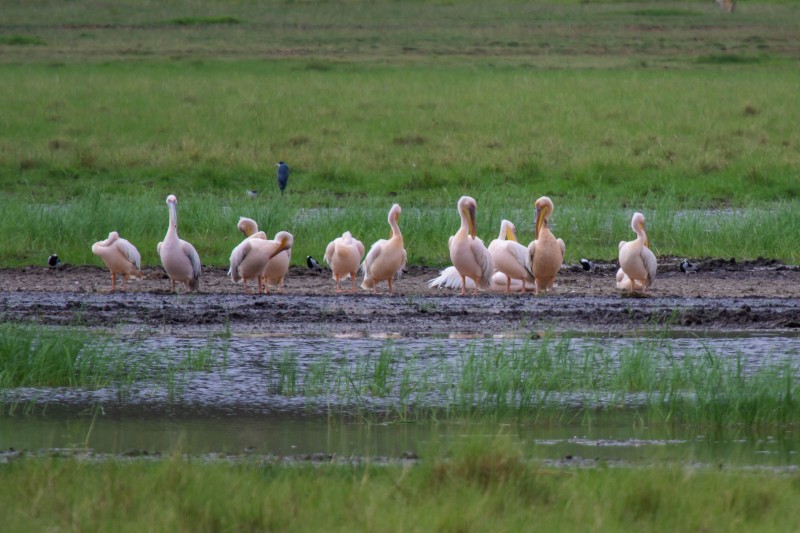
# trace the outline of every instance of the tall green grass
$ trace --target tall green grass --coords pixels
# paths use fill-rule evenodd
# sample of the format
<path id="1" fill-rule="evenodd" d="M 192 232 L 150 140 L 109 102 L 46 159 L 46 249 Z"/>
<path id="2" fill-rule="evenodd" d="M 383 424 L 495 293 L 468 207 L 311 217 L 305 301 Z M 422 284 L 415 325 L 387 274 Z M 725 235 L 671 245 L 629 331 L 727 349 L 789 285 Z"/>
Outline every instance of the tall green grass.
<path id="1" fill-rule="evenodd" d="M 533 527 L 547 531 L 601 530 L 606 531 L 792 531 L 800 527 L 796 505 L 800 487 L 796 474 L 778 475 L 771 471 L 750 471 L 680 467 L 560 469 L 527 460 L 521 451 L 494 439 L 482 442 L 474 440 L 448 456 L 432 452 L 417 465 L 281 465 L 246 462 L 234 464 L 174 458 L 157 461 L 111 461 L 92 462 L 69 459 L 23 459 L 0 465 L 0 517 L 8 533 L 36 530 L 101 531 L 111 530 L 152 531 L 278 530 L 305 531 L 523 531 Z"/>
<path id="2" fill-rule="evenodd" d="M 301 398 L 313 412 L 326 411 L 333 416 L 412 421 L 443 418 L 520 419 L 551 423 L 580 417 L 589 421 L 593 416 L 618 410 L 651 424 L 674 424 L 698 427 L 763 427 L 800 423 L 800 385 L 797 364 L 786 357 L 761 360 L 758 365 L 748 364 L 744 355 L 704 349 L 676 350 L 668 338 L 642 338 L 620 349 L 607 346 L 600 340 L 576 345 L 569 336 L 532 342 L 470 344 L 459 357 L 448 356 L 434 345 L 424 351 L 407 353 L 388 344 L 379 351 L 346 364 L 332 355 L 323 355 L 304 365 L 291 350 L 268 356 L 263 395 Z M 185 347 L 143 353 L 142 347 L 113 343 L 111 337 L 78 330 L 51 330 L 7 324 L 0 327 L 0 392 L 20 387 L 75 387 L 87 389 L 111 387 L 123 403 L 143 385 L 163 386 L 169 401 L 179 399 L 194 373 L 216 371 L 221 384 L 227 379 L 228 344 Z"/>
<path id="3" fill-rule="evenodd" d="M 687 425 L 698 427 L 758 427 L 800 423 L 800 367 L 788 360 L 765 360 L 757 367 L 746 364 L 744 355 L 716 352 L 707 347 L 699 351 L 676 351 L 670 341 L 655 339 L 639 339 L 617 353 L 599 341 L 575 348 L 569 337 L 536 343 L 471 345 L 460 357 L 448 358 L 434 348 L 411 354 L 389 347 L 349 365 L 323 357 L 305 370 L 290 351 L 271 363 L 266 394 L 305 397 L 309 406 L 318 409 L 321 398 L 337 398 L 328 408 L 331 414 L 410 420 L 471 417 L 497 419 L 518 418 L 550 423 L 577 418 L 590 419 L 605 412 L 625 411 L 648 424 Z"/>
<path id="4" fill-rule="evenodd" d="M 16 388 L 37 388 L 66 387 L 92 390 L 109 387 L 116 391 L 118 401 L 126 401 L 135 389 L 145 382 L 163 386 L 171 400 L 180 397 L 192 373 L 224 370 L 227 360 L 227 346 L 213 350 L 209 346 L 176 348 L 172 350 L 155 350 L 142 355 L 140 347 L 120 345 L 107 333 L 77 328 L 48 328 L 7 323 L 0 325 L 0 411 L 14 412 L 20 407 L 27 411 L 31 406 L 20 406 L 15 400 L 9 401 L 4 393 Z M 130 357 L 133 352 L 138 352 L 135 357 Z"/>
<path id="5" fill-rule="evenodd" d="M 449 265 L 448 238 L 458 230 L 459 219 L 454 206 L 459 196 L 457 191 L 428 200 L 421 197 L 376 199 L 370 202 L 350 202 L 347 208 L 328 207 L 308 208 L 302 200 L 271 198 L 253 200 L 245 195 L 178 194 L 179 235 L 193 243 L 205 265 L 228 266 L 231 251 L 244 238 L 236 228 L 240 216 L 253 217 L 271 238 L 280 230 L 290 231 L 295 237 L 292 255 L 294 265 L 303 265 L 307 254 L 321 259 L 327 244 L 347 230 L 369 247 L 373 242 L 388 235 L 387 212 L 393 201 L 399 201 L 404 209 L 399 222 L 404 235 L 409 264 L 435 266 Z M 54 251 L 65 263 L 103 265 L 91 251 L 92 243 L 105 239 L 110 231 L 116 231 L 136 245 L 142 255 L 143 265 L 160 265 L 155 249 L 166 233 L 168 215 L 163 196 L 150 193 L 127 197 L 90 193 L 70 201 L 54 204 L 0 198 L 0 266 L 40 264 Z M 634 209 L 645 212 L 651 247 L 660 256 L 697 257 L 775 258 L 794 265 L 800 262 L 800 209 L 796 200 L 723 211 L 683 210 L 680 201 L 648 199 Z M 550 228 L 566 242 L 566 261 L 574 263 L 582 257 L 610 260 L 617 258 L 619 241 L 635 238 L 629 224 L 634 208 L 598 208 L 581 200 L 574 203 L 556 198 Z M 478 202 L 478 232 L 487 244 L 498 235 L 500 220 L 506 217 L 516 223 L 520 241 L 526 244 L 533 239 L 533 197 L 506 197 L 488 189 L 473 194 Z"/>
<path id="6" fill-rule="evenodd" d="M 78 330 L 59 331 L 47 330 L 37 330 L 32 327 L 20 326 L 6 323 L 0 325 L 0 390 L 19 387 L 50 387 L 61 386 L 95 388 L 107 385 L 113 378 L 109 372 L 112 359 L 111 348 L 107 338 Z"/>

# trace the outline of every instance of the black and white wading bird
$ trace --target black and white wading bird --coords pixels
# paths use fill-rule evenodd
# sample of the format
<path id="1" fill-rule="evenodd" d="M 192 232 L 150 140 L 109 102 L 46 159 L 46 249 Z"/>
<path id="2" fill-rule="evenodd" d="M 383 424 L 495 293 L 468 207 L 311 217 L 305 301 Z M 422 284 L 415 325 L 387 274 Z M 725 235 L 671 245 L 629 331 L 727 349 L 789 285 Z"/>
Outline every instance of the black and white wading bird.
<path id="1" fill-rule="evenodd" d="M 306 262 L 309 269 L 318 270 L 324 270 L 325 268 L 315 259 L 310 255 L 306 257 Z"/>
<path id="2" fill-rule="evenodd" d="M 587 259 L 583 258 L 579 260 L 582 266 L 584 271 L 592 271 L 594 270 L 594 266 L 593 262 Z"/>
<path id="3" fill-rule="evenodd" d="M 689 273 L 696 272 L 697 268 L 694 264 L 690 263 L 687 259 L 685 259 L 680 263 L 680 268 L 681 272 L 688 274 Z"/>

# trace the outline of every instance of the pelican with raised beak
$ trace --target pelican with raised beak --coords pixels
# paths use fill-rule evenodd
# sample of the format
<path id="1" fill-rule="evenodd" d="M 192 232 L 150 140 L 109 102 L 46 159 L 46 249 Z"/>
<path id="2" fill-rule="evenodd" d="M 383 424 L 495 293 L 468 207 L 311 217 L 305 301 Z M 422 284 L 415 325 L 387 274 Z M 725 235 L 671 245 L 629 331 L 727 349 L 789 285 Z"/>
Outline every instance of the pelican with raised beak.
<path id="1" fill-rule="evenodd" d="M 394 294 L 393 289 L 393 282 L 395 278 L 400 276 L 406 264 L 407 256 L 402 235 L 398 224 L 401 208 L 399 204 L 394 204 L 389 211 L 388 220 L 391 230 L 390 238 L 377 240 L 372 246 L 361 266 L 364 277 L 361 287 L 366 290 L 372 290 L 375 294 L 377 282 L 387 281 L 390 294 Z"/>
<path id="2" fill-rule="evenodd" d="M 169 195 L 166 200 L 169 211 L 169 225 L 164 241 L 157 243 L 157 253 L 160 257 L 164 269 L 170 279 L 172 292 L 176 287 L 176 282 L 183 282 L 188 290 L 197 291 L 199 287 L 199 280 L 201 273 L 201 262 L 198 254 L 192 244 L 178 237 L 177 226 L 177 198 L 173 195 Z"/>
<path id="3" fill-rule="evenodd" d="M 656 276 L 657 270 L 657 261 L 655 256 L 649 248 L 649 242 L 645 230 L 645 216 L 637 211 L 633 216 L 631 222 L 631 227 L 638 237 L 632 241 L 620 241 L 619 246 L 619 258 L 620 270 L 617 274 L 617 287 L 633 291 L 640 290 L 644 294 L 647 288 L 651 286 Z"/>
<path id="4" fill-rule="evenodd" d="M 535 279 L 535 290 L 536 294 L 543 290 L 548 290 L 553 287 L 555 278 L 563 262 L 565 253 L 565 244 L 563 240 L 555 238 L 548 226 L 550 216 L 553 211 L 553 203 L 549 197 L 544 196 L 539 198 L 535 203 L 535 240 L 528 245 L 528 267 L 532 272 Z"/>

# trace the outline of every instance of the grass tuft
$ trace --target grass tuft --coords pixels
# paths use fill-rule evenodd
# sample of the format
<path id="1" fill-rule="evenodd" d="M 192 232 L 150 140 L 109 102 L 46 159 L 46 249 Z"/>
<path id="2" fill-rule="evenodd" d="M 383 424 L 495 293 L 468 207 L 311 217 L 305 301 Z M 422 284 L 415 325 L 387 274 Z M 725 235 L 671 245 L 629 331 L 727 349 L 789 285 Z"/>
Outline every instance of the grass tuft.
<path id="1" fill-rule="evenodd" d="M 46 42 L 39 38 L 34 36 L 20 35 L 11 35 L 7 36 L 0 36 L 0 45 L 19 46 L 42 46 L 46 45 Z"/>
<path id="2" fill-rule="evenodd" d="M 55 331 L 6 323 L 0 326 L 0 390 L 21 387 L 56 387 L 60 386 L 94 388 L 105 386 L 115 378 L 109 371 L 113 357 L 109 352 L 107 339 L 78 330 L 68 330 Z"/>

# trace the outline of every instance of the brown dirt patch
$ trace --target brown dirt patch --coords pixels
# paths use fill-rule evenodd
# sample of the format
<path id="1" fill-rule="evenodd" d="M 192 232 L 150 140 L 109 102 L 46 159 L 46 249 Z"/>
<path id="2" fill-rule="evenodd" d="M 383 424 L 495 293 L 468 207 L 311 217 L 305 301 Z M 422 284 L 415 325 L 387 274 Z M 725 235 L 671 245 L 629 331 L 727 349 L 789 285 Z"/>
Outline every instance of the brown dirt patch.
<path id="1" fill-rule="evenodd" d="M 243 294 L 240 285 L 233 284 L 222 269 L 208 267 L 203 274 L 200 293 L 174 295 L 168 292 L 169 283 L 161 269 L 147 268 L 144 277 L 132 281 L 127 290 L 109 294 L 110 278 L 105 270 L 94 266 L 66 266 L 58 270 L 39 267 L 0 270 L 0 320 L 57 325 L 73 325 L 142 331 L 150 329 L 180 334 L 208 334 L 226 331 L 282 336 L 357 335 L 416 336 L 441 335 L 540 335 L 543 330 L 586 330 L 610 333 L 664 326 L 694 330 L 776 331 L 794 335 L 800 328 L 800 269 L 766 261 L 742 264 L 717 259 L 698 263 L 699 272 L 686 275 L 678 270 L 678 261 L 662 263 L 656 283 L 646 297 L 631 297 L 615 289 L 613 264 L 599 264 L 594 272 L 586 272 L 578 265 L 563 268 L 555 291 L 545 295 L 484 293 L 461 298 L 455 291 L 428 288 L 426 283 L 438 273 L 437 269 L 413 267 L 396 283 L 397 295 L 389 298 L 384 285 L 378 295 L 363 292 L 336 294 L 329 273 L 293 267 L 287 278 L 285 290 L 267 295 Z"/>
<path id="2" fill-rule="evenodd" d="M 679 259 L 660 262 L 658 276 L 652 288 L 648 292 L 650 298 L 735 298 L 739 297 L 800 298 L 800 267 L 784 265 L 772 260 L 740 263 L 730 260 L 713 259 L 695 263 L 699 271 L 685 275 L 679 269 Z M 65 265 L 61 268 L 31 267 L 12 269 L 0 269 L 0 291 L 7 292 L 21 291 L 48 292 L 105 293 L 110 292 L 110 275 L 101 267 Z M 626 297 L 615 285 L 616 264 L 597 263 L 594 272 L 585 272 L 580 265 L 565 266 L 558 276 L 556 289 L 546 297 L 582 296 L 587 297 L 615 296 Z M 334 295 L 335 284 L 328 273 L 293 266 L 286 279 L 283 295 L 326 296 Z M 426 282 L 438 275 L 438 269 L 423 267 L 409 267 L 407 272 L 395 284 L 397 296 L 433 296 L 456 295 L 456 291 L 429 288 Z M 199 292 L 209 294 L 244 294 L 241 285 L 232 283 L 224 269 L 205 267 Z M 126 292 L 168 294 L 169 282 L 161 267 L 144 268 L 144 277 L 132 280 Z M 389 287 L 381 283 L 378 294 L 386 294 Z M 369 295 L 366 291 L 360 290 L 352 296 Z M 532 294 L 523 295 L 513 294 L 509 297 L 533 297 Z"/>

